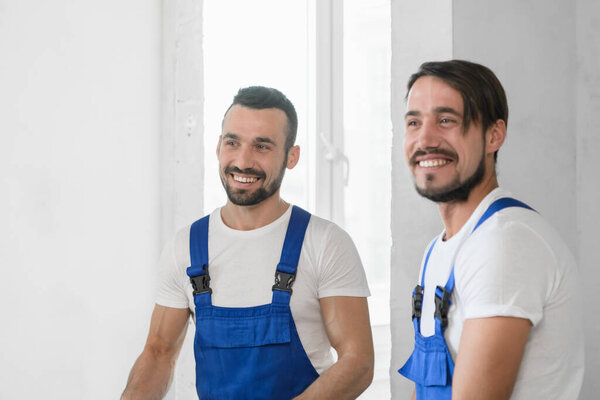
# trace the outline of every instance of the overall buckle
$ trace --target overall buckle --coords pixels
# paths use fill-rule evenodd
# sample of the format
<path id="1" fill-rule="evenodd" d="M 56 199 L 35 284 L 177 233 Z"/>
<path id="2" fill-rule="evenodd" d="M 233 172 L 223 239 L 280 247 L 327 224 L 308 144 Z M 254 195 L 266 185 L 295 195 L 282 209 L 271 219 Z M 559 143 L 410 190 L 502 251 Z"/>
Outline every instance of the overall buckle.
<path id="1" fill-rule="evenodd" d="M 209 292 L 207 293 L 212 294 L 212 290 L 210 287 L 210 277 L 207 264 L 202 267 L 205 271 L 205 275 L 200 275 L 193 277 L 189 277 L 193 288 L 193 295 Z"/>
<path id="2" fill-rule="evenodd" d="M 448 312 L 450 305 L 450 297 L 451 293 L 447 291 L 444 287 L 437 286 L 435 297 L 435 317 L 439 319 L 442 327 L 446 327 L 448 324 Z"/>
<path id="3" fill-rule="evenodd" d="M 421 317 L 422 306 L 423 296 L 423 290 L 422 286 L 418 285 L 417 285 L 414 290 L 412 298 L 412 319 Z"/>
<path id="4" fill-rule="evenodd" d="M 296 274 L 291 274 L 276 270 L 275 275 L 275 283 L 272 288 L 272 290 L 280 290 L 289 292 L 291 295 L 292 291 L 291 288 L 295 280 Z"/>

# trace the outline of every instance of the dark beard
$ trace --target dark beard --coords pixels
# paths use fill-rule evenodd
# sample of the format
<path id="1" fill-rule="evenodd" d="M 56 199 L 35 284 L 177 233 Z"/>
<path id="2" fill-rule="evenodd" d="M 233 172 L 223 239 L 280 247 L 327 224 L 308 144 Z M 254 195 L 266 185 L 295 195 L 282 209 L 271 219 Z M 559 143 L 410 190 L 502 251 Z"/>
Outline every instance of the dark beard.
<path id="1" fill-rule="evenodd" d="M 422 196 L 437 203 L 443 203 L 456 201 L 459 202 L 463 202 L 467 200 L 473 188 L 482 182 L 485 174 L 485 156 L 483 155 L 479 164 L 475 172 L 471 176 L 461 183 L 458 178 L 443 188 L 437 189 L 421 189 L 415 184 L 416 191 Z"/>
<path id="2" fill-rule="evenodd" d="M 269 186 L 259 188 L 252 192 L 242 189 L 233 190 L 226 179 L 228 175 L 233 172 L 257 176 L 261 179 L 267 178 L 264 172 L 251 169 L 240 170 L 236 167 L 227 167 L 224 171 L 224 176 L 220 175 L 221 181 L 225 190 L 229 200 L 234 204 L 240 206 L 252 206 L 258 204 L 274 195 L 279 190 L 285 173 L 285 169 L 287 162 L 287 155 L 277 177 Z"/>

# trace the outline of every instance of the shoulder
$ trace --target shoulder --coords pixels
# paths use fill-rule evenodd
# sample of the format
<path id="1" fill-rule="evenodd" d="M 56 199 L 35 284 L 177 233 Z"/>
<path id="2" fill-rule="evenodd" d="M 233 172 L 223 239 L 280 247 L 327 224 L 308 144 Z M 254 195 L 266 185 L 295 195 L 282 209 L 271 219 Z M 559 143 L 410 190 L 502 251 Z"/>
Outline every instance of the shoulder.
<path id="1" fill-rule="evenodd" d="M 322 239 L 333 240 L 351 240 L 349 234 L 343 229 L 335 223 L 326 219 L 320 217 L 313 214 L 311 217 L 309 224 L 307 228 L 307 234 L 309 233 L 314 236 Z"/>
<path id="2" fill-rule="evenodd" d="M 345 296 L 366 297 L 370 295 L 364 270 L 357 249 L 348 233 L 334 223 L 313 215 L 308 227 L 303 250 L 308 263 L 312 265 L 312 269 L 315 273 L 317 292 L 319 298 L 335 296 Z"/>
<path id="3" fill-rule="evenodd" d="M 505 297 L 512 292 L 526 291 L 532 295 L 537 295 L 542 302 L 551 298 L 565 277 L 576 271 L 574 259 L 565 243 L 545 219 L 534 211 L 516 207 L 512 207 L 497 212 L 484 223 L 467 239 L 456 258 L 455 271 L 457 287 L 467 293 L 473 291 L 490 291 L 490 296 L 497 290 L 499 297 Z"/>
<path id="4" fill-rule="evenodd" d="M 543 217 L 534 211 L 516 207 L 510 207 L 497 212 L 482 224 L 464 243 L 455 260 L 455 271 L 457 295 L 462 305 L 464 318 L 480 318 L 494 316 L 509 316 L 529 319 L 535 326 L 541 321 L 546 305 L 562 303 L 572 297 L 573 283 L 577 276 L 576 266 L 573 258 L 565 243 Z"/>
<path id="5" fill-rule="evenodd" d="M 480 225 L 468 236 L 459 256 L 466 256 L 473 253 L 479 258 L 485 258 L 501 259 L 513 256 L 526 257 L 531 254 L 542 257 L 546 260 L 551 259 L 555 261 L 563 257 L 563 253 L 569 253 L 565 243 L 544 217 L 534 210 L 518 206 L 509 206 L 494 213 Z M 468 226 L 469 231 L 474 228 L 479 215 L 484 215 L 484 211 L 494 203 L 503 198 L 516 198 L 511 193 L 501 188 L 497 188 L 488 195 L 477 208 Z"/>
<path id="6" fill-rule="evenodd" d="M 168 307 L 177 308 L 185 308 L 189 306 L 188 298 L 186 294 L 187 285 L 189 285 L 185 271 L 189 264 L 189 233 L 190 227 L 189 225 L 178 230 L 167 242 L 164 248 L 159 262 L 158 279 L 158 286 L 155 300 L 157 304 Z"/>
<path id="7" fill-rule="evenodd" d="M 189 242 L 190 236 L 191 224 L 183 227 L 176 231 L 173 237 L 173 252 L 175 259 L 176 264 L 179 266 L 184 265 L 189 266 L 190 255 L 189 254 Z"/>
<path id="8" fill-rule="evenodd" d="M 558 263 L 569 251 L 564 242 L 555 230 L 544 218 L 534 211 L 518 207 L 510 207 L 497 212 L 478 228 L 467 240 L 462 251 L 466 253 L 474 253 L 483 258 L 502 259 L 516 257 L 527 259 L 533 257 L 554 263 Z"/>
<path id="9" fill-rule="evenodd" d="M 330 250 L 341 249 L 354 248 L 354 242 L 347 232 L 335 223 L 312 214 L 306 233 L 305 246 L 310 246 L 315 251 L 322 252 L 326 252 Z"/>

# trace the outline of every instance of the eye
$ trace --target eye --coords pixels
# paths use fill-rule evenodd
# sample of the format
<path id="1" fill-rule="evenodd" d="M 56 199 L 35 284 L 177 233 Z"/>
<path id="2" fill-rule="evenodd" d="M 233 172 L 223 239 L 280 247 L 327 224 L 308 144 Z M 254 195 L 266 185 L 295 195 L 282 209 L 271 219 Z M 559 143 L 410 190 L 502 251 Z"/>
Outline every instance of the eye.
<path id="1" fill-rule="evenodd" d="M 447 124 L 455 122 L 455 120 L 450 118 L 442 118 L 440 121 L 440 123 L 445 124 Z"/>
<path id="2" fill-rule="evenodd" d="M 417 126 L 418 124 L 419 123 L 415 120 L 411 120 L 407 121 L 406 125 L 409 126 Z"/>
<path id="3" fill-rule="evenodd" d="M 270 149 L 270 147 L 269 146 L 265 144 L 259 143 L 260 144 L 256 144 L 256 146 L 255 146 L 258 151 L 266 151 Z"/>

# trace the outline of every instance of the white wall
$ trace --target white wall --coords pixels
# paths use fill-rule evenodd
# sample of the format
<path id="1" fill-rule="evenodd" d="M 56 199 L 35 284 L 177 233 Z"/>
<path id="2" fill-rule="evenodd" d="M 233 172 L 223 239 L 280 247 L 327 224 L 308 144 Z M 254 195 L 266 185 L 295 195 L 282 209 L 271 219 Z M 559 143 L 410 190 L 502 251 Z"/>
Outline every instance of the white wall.
<path id="1" fill-rule="evenodd" d="M 393 79 L 394 159 L 392 217 L 393 234 L 392 288 L 392 343 L 396 359 L 392 361 L 392 390 L 394 399 L 409 398 L 405 380 L 395 373 L 412 349 L 412 327 L 410 323 L 410 291 L 415 283 L 423 247 L 441 228 L 430 220 L 439 218 L 435 210 L 425 210 L 423 205 L 426 201 L 407 194 L 406 190 L 413 191 L 404 163 L 402 148 L 404 102 L 400 100 L 408 77 L 424 59 L 424 53 L 433 53 L 431 59 L 461 58 L 483 63 L 496 72 L 507 92 L 510 112 L 507 141 L 499 153 L 498 165 L 500 185 L 512 191 L 547 217 L 559 231 L 578 259 L 585 289 L 585 307 L 588 316 L 596 315 L 600 302 L 593 292 L 600 276 L 596 254 L 592 252 L 599 212 L 600 190 L 592 158 L 600 149 L 600 139 L 591 119 L 600 112 L 600 43 L 599 4 L 593 0 L 555 1 L 550 8 L 544 0 L 527 1 L 482 2 L 475 0 L 454 0 L 451 7 L 452 33 L 443 39 L 452 41 L 452 52 L 450 56 L 439 50 L 439 41 L 434 30 L 427 34 L 428 42 L 423 44 L 411 34 L 438 17 L 409 21 L 402 14 L 406 6 L 393 1 L 393 27 L 400 26 L 393 35 L 393 51 L 402 53 L 404 47 L 414 45 L 424 46 L 408 56 L 412 69 L 405 73 L 405 60 L 395 58 L 391 69 L 403 71 Z M 581 399 L 593 399 L 600 389 L 600 382 L 593 378 L 600 370 L 600 353 L 596 338 L 600 332 L 598 323 L 590 318 L 586 323 L 587 372 Z M 423 220 L 420 230 L 403 228 L 409 223 L 415 223 L 415 208 Z M 418 242 L 418 253 L 411 247 Z M 408 284 L 401 279 L 411 279 Z M 419 6 L 422 12 L 427 6 Z"/>
<path id="2" fill-rule="evenodd" d="M 544 0 L 526 1 L 512 0 L 491 3 L 468 0 L 454 0 L 453 12 L 454 26 L 453 34 L 454 46 L 454 58 L 468 59 L 488 66 L 495 72 L 506 90 L 509 106 L 507 140 L 498 155 L 499 184 L 517 194 L 526 203 L 531 204 L 559 230 L 573 252 L 576 250 L 575 220 L 576 174 L 575 163 L 576 157 L 575 90 L 576 78 L 574 8 L 571 1 L 555 1 L 552 7 L 547 7 Z"/>
<path id="3" fill-rule="evenodd" d="M 596 160 L 600 150 L 600 142 L 597 118 L 600 113 L 600 2 L 592 0 L 578 0 L 575 15 L 576 47 L 576 99 L 575 124 L 577 135 L 576 160 L 576 209 L 577 217 L 576 231 L 578 260 L 583 279 L 585 328 L 586 340 L 586 374 L 581 399 L 587 400 L 597 398 L 600 391 L 600 381 L 597 377 L 600 372 L 600 324 L 598 320 L 600 305 L 600 299 L 597 293 L 600 276 L 598 249 L 598 224 L 600 220 L 600 182 Z"/>
<path id="4" fill-rule="evenodd" d="M 171 238 L 178 229 L 203 215 L 204 167 L 204 149 L 203 142 L 204 120 L 204 82 L 202 18 L 203 0 L 162 0 L 162 85 L 161 98 L 162 102 L 161 167 L 161 245 Z M 170 390 L 164 400 L 185 400 L 197 398 L 195 387 L 195 364 L 193 350 L 194 326 L 190 319 L 187 334 L 180 353 Z"/>
<path id="5" fill-rule="evenodd" d="M 131 364 L 141 349 L 148 325 L 159 240 L 160 20 L 160 1 L 69 1 L 0 0 L 0 267 L 3 275 L 0 281 L 1 327 L 0 399 L 115 399 L 122 390 Z"/>

